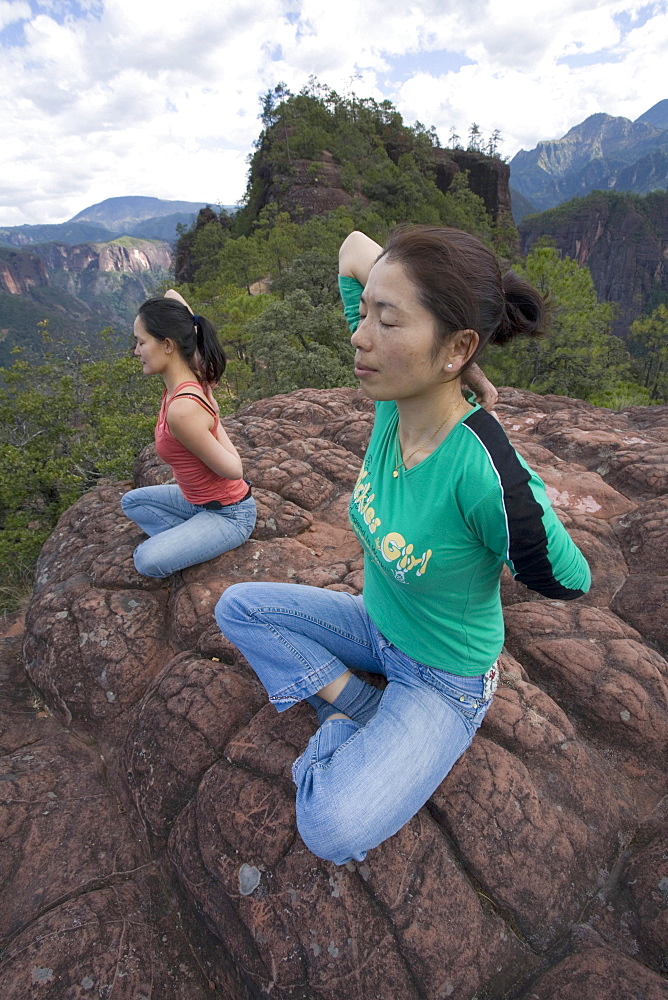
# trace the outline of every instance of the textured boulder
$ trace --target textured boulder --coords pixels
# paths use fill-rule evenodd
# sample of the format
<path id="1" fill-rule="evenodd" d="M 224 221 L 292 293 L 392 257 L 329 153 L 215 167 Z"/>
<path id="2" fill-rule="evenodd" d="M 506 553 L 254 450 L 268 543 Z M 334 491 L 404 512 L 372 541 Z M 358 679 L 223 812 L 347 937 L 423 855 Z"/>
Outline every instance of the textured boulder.
<path id="1" fill-rule="evenodd" d="M 498 413 L 514 443 L 544 478 L 558 513 L 592 562 L 592 593 L 575 604 L 544 600 L 503 575 L 508 647 L 500 660 L 502 683 L 479 735 L 425 807 L 397 834 L 358 863 L 338 868 L 311 855 L 296 834 L 291 767 L 318 723 L 308 704 L 277 715 L 248 664 L 214 625 L 212 609 L 224 588 L 241 580 L 284 580 L 358 593 L 364 584 L 361 554 L 345 513 L 371 427 L 373 406 L 351 389 L 298 392 L 256 403 L 225 421 L 254 486 L 259 515 L 254 535 L 243 547 L 162 581 L 142 579 L 134 570 L 131 552 L 143 535 L 120 513 L 119 498 L 131 484 L 100 487 L 66 512 L 43 551 L 26 623 L 22 668 L 16 663 L 16 639 L 7 637 L 0 737 L 5 756 L 3 832 L 10 849 L 0 868 L 7 902 L 0 921 L 7 946 L 0 972 L 3 999 L 108 995 L 155 1000 L 198 1000 L 216 989 L 231 1000 L 434 1000 L 446 997 L 533 1000 L 623 997 L 654 1000 L 667 995 L 666 748 L 668 744 L 667 504 L 664 474 L 668 410 L 634 408 L 618 414 L 559 397 L 503 390 Z M 170 480 L 170 473 L 149 446 L 136 462 L 135 481 L 143 486 Z"/>

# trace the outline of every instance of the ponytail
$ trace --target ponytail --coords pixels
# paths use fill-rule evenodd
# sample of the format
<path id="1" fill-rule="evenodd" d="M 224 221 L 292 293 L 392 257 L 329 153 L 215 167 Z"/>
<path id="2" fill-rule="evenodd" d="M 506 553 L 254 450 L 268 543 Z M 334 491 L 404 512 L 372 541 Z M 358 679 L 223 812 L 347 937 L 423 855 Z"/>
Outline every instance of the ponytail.
<path id="1" fill-rule="evenodd" d="M 183 303 L 174 298 L 151 298 L 140 306 L 138 311 L 147 332 L 159 341 L 172 340 L 181 356 L 202 381 L 212 384 L 218 382 L 225 370 L 226 358 L 217 338 L 215 328 L 206 318 L 192 314 Z"/>
<path id="2" fill-rule="evenodd" d="M 197 315 L 193 316 L 196 342 L 196 349 L 199 356 L 199 370 L 205 382 L 213 384 L 217 383 L 223 374 L 226 366 L 226 358 L 217 338 L 215 327 L 204 317 Z"/>

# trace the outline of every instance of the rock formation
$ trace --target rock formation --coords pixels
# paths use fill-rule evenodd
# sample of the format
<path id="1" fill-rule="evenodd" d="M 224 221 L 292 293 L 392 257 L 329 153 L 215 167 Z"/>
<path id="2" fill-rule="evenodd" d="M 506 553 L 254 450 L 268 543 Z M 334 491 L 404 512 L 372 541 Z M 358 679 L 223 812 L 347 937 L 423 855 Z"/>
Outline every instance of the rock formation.
<path id="1" fill-rule="evenodd" d="M 341 180 L 341 164 L 337 163 L 329 151 L 325 150 L 313 160 L 293 158 L 287 175 L 269 161 L 255 168 L 258 186 L 263 185 L 257 211 L 268 204 L 273 203 L 300 220 L 309 218 L 351 203 L 352 195 L 343 188 Z M 436 185 L 443 193 L 447 192 L 455 175 L 461 172 L 468 172 L 468 184 L 472 192 L 482 198 L 486 209 L 494 221 L 511 217 L 508 165 L 499 159 L 470 151 L 433 148 L 432 155 Z M 360 188 L 353 195 L 360 201 L 367 202 Z"/>
<path id="2" fill-rule="evenodd" d="M 409 824 L 360 863 L 339 868 L 310 855 L 296 834 L 290 766 L 316 727 L 315 715 L 305 703 L 278 716 L 245 661 L 215 627 L 211 610 L 224 587 L 242 579 L 288 580 L 357 593 L 362 585 L 362 559 L 346 520 L 347 501 L 371 427 L 372 406 L 352 390 L 302 391 L 257 402 L 225 422 L 254 484 L 259 510 L 258 526 L 246 546 L 161 582 L 137 576 L 131 554 L 141 535 L 120 513 L 119 497 L 131 484 L 100 486 L 66 512 L 42 552 L 26 624 L 22 661 L 35 688 L 29 686 L 16 659 L 16 639 L 7 638 L 2 736 L 5 795 L 2 930 L 6 948 L 0 975 L 2 999 L 100 997 L 193 1000 L 216 994 L 231 1000 L 433 1000 L 513 997 L 517 1000 L 659 1000 L 668 996 L 668 855 L 665 752 L 668 739 L 668 570 L 668 406 L 613 413 L 582 402 L 503 389 L 498 413 L 510 436 L 547 483 L 554 505 L 591 562 L 595 583 L 589 596 L 573 604 L 541 599 L 505 576 L 507 634 L 500 689 L 477 738 L 432 798 Z M 165 482 L 171 473 L 148 447 L 137 461 L 137 484 Z"/>
<path id="3" fill-rule="evenodd" d="M 109 243 L 68 245 L 60 243 L 53 243 L 36 246 L 32 251 L 44 263 L 50 283 L 86 300 L 100 294 L 107 284 L 106 276 L 127 276 L 144 282 L 146 289 L 140 289 L 140 298 L 150 288 L 154 288 L 155 280 L 170 269 L 172 260 L 171 249 L 167 243 L 123 238 Z"/>
<path id="4" fill-rule="evenodd" d="M 75 245 L 57 242 L 33 245 L 29 250 L 14 250 L 0 246 L 0 335 L 0 362 L 11 365 L 13 358 L 11 352 L 15 346 L 30 347 L 39 358 L 45 349 L 36 333 L 37 321 L 48 320 L 52 335 L 74 347 L 80 345 L 83 333 L 91 334 L 93 346 L 100 331 L 105 326 L 115 327 L 114 341 L 119 346 L 127 346 L 128 334 L 139 303 L 153 294 L 161 281 L 168 277 L 172 259 L 171 247 L 165 242 L 124 237 L 104 243 L 83 243 Z"/>

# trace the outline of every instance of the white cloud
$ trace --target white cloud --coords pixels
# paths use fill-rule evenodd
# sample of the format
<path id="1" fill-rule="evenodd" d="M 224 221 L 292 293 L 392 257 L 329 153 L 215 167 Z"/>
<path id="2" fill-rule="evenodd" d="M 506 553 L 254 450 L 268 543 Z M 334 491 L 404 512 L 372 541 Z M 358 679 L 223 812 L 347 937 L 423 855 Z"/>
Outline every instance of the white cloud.
<path id="1" fill-rule="evenodd" d="M 298 91 L 311 74 L 342 92 L 395 100 L 405 118 L 435 125 L 444 141 L 453 125 L 463 136 L 474 119 L 486 131 L 502 129 L 505 154 L 561 134 L 595 110 L 635 117 L 666 95 L 658 90 L 668 38 L 667 0 L 633 6 L 623 0 L 543 0 L 532 17 L 522 0 L 419 0 L 408 6 L 404 0 L 339 0 L 228 0 L 224 5 L 194 0 L 185 5 L 172 0 L 79 0 L 76 6 L 60 0 L 34 0 L 35 15 L 24 0 L 0 0 L 0 223 L 60 221 L 103 198 L 133 193 L 176 199 L 237 201 L 245 189 L 246 158 L 259 131 L 259 96 L 281 79 Z M 428 53 L 460 53 L 470 64 L 455 72 L 406 71 Z M 390 91 L 385 88 L 398 58 L 403 71 Z M 645 22 L 633 29 L 638 12 Z"/>

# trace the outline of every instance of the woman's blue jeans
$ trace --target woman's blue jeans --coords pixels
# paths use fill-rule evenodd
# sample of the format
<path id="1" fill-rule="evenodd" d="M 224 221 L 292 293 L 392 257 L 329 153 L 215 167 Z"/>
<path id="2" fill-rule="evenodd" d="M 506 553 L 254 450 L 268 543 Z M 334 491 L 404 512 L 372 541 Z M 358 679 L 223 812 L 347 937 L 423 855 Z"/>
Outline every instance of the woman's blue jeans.
<path id="1" fill-rule="evenodd" d="M 335 719 L 324 721 L 292 768 L 297 790 L 296 809 L 298 830 L 304 842 L 314 854 L 338 864 L 364 859 L 366 852 L 397 832 L 427 801 L 472 740 L 490 704 L 496 684 L 496 665 L 479 677 L 463 677 L 431 668 L 410 658 L 385 639 L 369 619 L 362 597 L 308 586 L 270 583 L 246 583 L 229 586 L 216 605 L 216 619 L 223 633 L 241 650 L 263 683 L 274 706 L 280 712 L 317 692 L 342 674 L 348 667 L 383 675 L 388 680 L 374 716 L 363 725 L 353 720 Z"/>
<path id="2" fill-rule="evenodd" d="M 204 562 L 235 548 L 247 540 L 254 528 L 257 514 L 255 500 L 251 497 L 240 503 L 211 511 L 187 501 L 178 486 L 170 484 L 135 489 L 121 496 L 123 512 L 151 537 L 134 550 L 134 564 L 139 573 L 147 577 L 164 578 L 181 569 Z"/>

